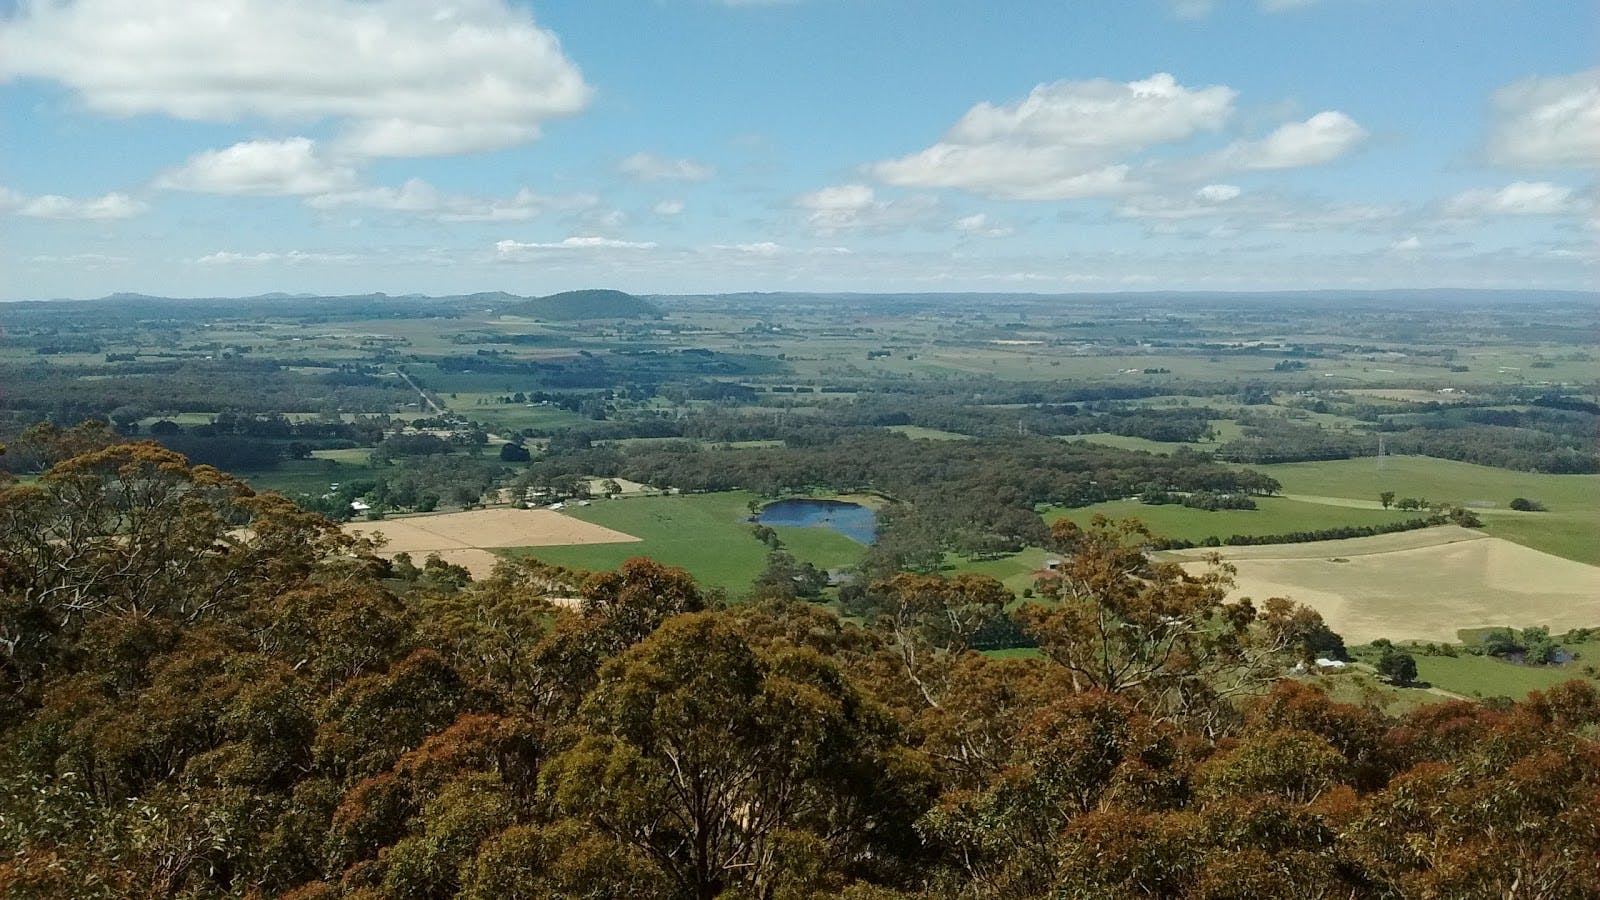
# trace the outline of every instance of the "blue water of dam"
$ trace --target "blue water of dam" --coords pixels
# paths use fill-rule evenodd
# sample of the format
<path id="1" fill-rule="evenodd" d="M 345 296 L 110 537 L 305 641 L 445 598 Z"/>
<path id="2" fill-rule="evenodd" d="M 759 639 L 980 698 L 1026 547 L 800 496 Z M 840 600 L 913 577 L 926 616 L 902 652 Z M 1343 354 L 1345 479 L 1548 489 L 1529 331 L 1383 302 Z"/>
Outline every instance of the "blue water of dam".
<path id="1" fill-rule="evenodd" d="M 862 544 L 871 544 L 876 536 L 876 515 L 873 510 L 859 504 L 836 500 L 792 499 L 775 502 L 764 507 L 755 519 L 758 523 L 774 527 L 821 527 L 833 530 Z"/>

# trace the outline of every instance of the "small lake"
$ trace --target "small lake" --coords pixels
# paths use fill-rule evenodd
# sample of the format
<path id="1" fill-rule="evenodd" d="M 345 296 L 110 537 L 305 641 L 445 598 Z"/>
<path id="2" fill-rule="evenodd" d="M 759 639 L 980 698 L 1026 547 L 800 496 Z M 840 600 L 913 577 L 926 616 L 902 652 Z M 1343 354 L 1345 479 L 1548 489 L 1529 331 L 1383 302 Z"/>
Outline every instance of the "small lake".
<path id="1" fill-rule="evenodd" d="M 876 526 L 876 513 L 863 505 L 843 501 L 810 499 L 793 499 L 776 502 L 765 506 L 754 520 L 758 523 L 774 527 L 821 527 L 833 530 L 862 544 L 870 544 L 875 540 Z"/>

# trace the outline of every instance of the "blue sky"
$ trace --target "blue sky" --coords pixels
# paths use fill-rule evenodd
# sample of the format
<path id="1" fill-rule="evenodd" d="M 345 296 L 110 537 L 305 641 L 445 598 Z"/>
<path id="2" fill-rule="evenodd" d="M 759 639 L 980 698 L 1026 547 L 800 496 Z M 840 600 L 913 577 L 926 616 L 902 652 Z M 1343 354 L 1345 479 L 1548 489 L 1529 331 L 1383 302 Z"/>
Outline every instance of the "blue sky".
<path id="1" fill-rule="evenodd" d="M 751 290 L 1038 291 L 1448 286 L 1592 288 L 1600 251 L 1600 73 L 1593 6 L 1555 0 L 1159 0 L 959 3 L 922 0 L 569 0 L 528 4 L 499 0 L 0 0 L 0 298 L 92 296 L 120 290 L 186 296 L 276 291 L 446 293 L 499 289 L 532 294 L 596 285 L 656 294 Z"/>

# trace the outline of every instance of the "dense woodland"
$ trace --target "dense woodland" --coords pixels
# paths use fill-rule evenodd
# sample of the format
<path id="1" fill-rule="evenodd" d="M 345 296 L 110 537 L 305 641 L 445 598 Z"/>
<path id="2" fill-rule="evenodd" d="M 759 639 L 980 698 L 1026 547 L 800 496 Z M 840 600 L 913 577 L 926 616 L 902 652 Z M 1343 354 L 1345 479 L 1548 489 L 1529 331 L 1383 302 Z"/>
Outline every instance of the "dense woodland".
<path id="1" fill-rule="evenodd" d="M 986 577 L 902 574 L 869 583 L 855 600 L 861 626 L 806 604 L 758 594 L 739 606 L 714 605 L 684 573 L 641 560 L 595 575 L 523 563 L 476 584 L 448 566 L 387 564 L 320 517 L 150 443 L 122 444 L 102 429 L 58 433 L 50 468 L 37 483 L 0 485 L 0 882 L 4 897 L 548 898 L 1271 897 L 1590 897 L 1600 892 L 1600 695 L 1579 681 L 1512 703 L 1442 703 L 1402 716 L 1330 701 L 1314 684 L 1284 677 L 1296 663 L 1341 646 L 1315 613 L 1283 600 L 1226 603 L 1227 569 L 1192 576 L 1146 557 L 1150 536 L 1134 523 L 1057 526 L 1046 538 L 1066 562 L 1016 618 L 1041 650 L 1038 658 L 995 660 L 970 648 L 1012 596 Z"/>

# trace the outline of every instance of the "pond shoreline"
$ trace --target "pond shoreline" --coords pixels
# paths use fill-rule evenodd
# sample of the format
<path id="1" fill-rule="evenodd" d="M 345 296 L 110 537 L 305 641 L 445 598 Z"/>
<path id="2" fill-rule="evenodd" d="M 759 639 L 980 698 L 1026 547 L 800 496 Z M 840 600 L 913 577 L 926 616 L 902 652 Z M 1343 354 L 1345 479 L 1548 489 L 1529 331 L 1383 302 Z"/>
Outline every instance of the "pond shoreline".
<path id="1" fill-rule="evenodd" d="M 851 500 L 832 498 L 789 498 L 765 504 L 749 521 L 772 527 L 818 527 L 832 530 L 860 543 L 869 545 L 876 540 L 877 512 L 871 506 Z"/>

